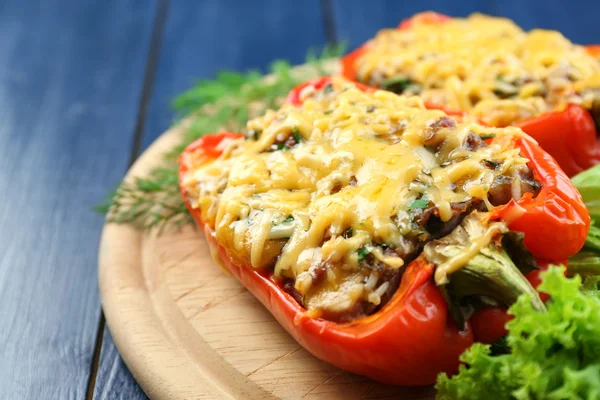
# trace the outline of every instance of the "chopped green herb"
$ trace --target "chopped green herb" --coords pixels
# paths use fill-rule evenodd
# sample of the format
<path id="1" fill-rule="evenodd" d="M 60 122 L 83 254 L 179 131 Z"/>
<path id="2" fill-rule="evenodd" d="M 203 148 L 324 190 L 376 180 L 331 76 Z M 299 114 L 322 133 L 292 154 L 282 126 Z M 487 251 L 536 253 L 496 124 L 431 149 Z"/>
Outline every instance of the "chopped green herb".
<path id="1" fill-rule="evenodd" d="M 330 115 L 329 114 L 333 113 L 333 110 L 328 110 L 324 111 L 325 116 L 326 115 Z"/>
<path id="2" fill-rule="evenodd" d="M 502 77 L 498 77 L 496 80 L 495 89 L 493 92 L 495 95 L 501 98 L 509 98 L 513 97 L 518 93 L 518 89 L 514 84 L 507 81 Z"/>
<path id="3" fill-rule="evenodd" d="M 292 132 L 292 134 L 296 142 L 297 143 L 301 143 L 299 142 L 303 141 L 303 138 L 299 131 L 295 128 L 294 128 Z"/>
<path id="4" fill-rule="evenodd" d="M 497 135 L 492 133 L 493 134 L 485 134 L 480 136 L 480 137 L 482 140 L 486 140 L 494 138 Z"/>
<path id="5" fill-rule="evenodd" d="M 294 217 L 290 215 L 291 216 L 289 216 L 282 221 L 282 223 L 289 223 L 293 221 L 294 221 Z"/>
<path id="6" fill-rule="evenodd" d="M 490 166 L 495 169 L 499 167 L 502 164 L 489 160 L 485 159 L 484 162 Z"/>
<path id="7" fill-rule="evenodd" d="M 366 246 L 362 246 L 364 247 L 360 247 L 357 251 L 358 255 L 358 261 L 360 262 L 364 260 L 371 252 L 371 250 Z"/>
<path id="8" fill-rule="evenodd" d="M 430 201 L 427 198 L 423 197 L 423 198 L 415 200 L 409 205 L 409 209 L 413 210 L 416 209 L 422 209 L 428 206 Z"/>
<path id="9" fill-rule="evenodd" d="M 395 93 L 400 94 L 410 86 L 414 83 L 407 77 L 403 75 L 399 75 L 383 80 L 381 84 L 381 88 Z"/>
<path id="10" fill-rule="evenodd" d="M 276 149 L 279 150 L 286 150 L 290 148 L 284 143 L 277 143 L 276 145 Z"/>
<path id="11" fill-rule="evenodd" d="M 534 180 L 526 179 L 521 178 L 521 181 L 531 186 L 535 189 L 538 189 L 542 187 L 541 183 L 538 182 Z"/>
<path id="12" fill-rule="evenodd" d="M 323 88 L 323 92 L 327 94 L 333 92 L 333 86 L 330 84 L 328 85 Z"/>
<path id="13" fill-rule="evenodd" d="M 343 237 L 347 239 L 353 236 L 354 232 L 353 228 L 351 227 L 350 227 L 342 233 L 342 237 Z"/>
<path id="14" fill-rule="evenodd" d="M 366 108 L 366 112 L 369 113 L 373 112 L 376 108 L 374 105 L 370 105 Z"/>

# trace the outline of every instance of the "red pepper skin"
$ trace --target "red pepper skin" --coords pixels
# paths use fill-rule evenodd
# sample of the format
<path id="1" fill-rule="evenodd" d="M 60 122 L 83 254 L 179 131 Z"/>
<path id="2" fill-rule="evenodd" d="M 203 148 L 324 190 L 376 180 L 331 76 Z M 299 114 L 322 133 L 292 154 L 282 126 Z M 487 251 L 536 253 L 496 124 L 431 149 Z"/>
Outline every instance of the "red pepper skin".
<path id="1" fill-rule="evenodd" d="M 553 156 L 569 177 L 600 163 L 600 140 L 597 135 L 595 124 L 589 112 L 579 105 L 570 104 L 564 110 L 551 112 L 523 121 L 517 125 L 536 140 L 540 146 Z"/>
<path id="2" fill-rule="evenodd" d="M 286 99 L 286 103 L 289 103 L 296 106 L 303 104 L 300 98 L 300 94 L 302 90 L 309 86 L 313 86 L 315 90 L 319 90 L 332 83 L 332 78 L 328 76 L 325 76 L 313 79 L 300 84 L 293 88 L 289 93 Z M 366 93 L 374 92 L 378 89 L 376 89 L 364 84 L 356 82 L 352 82 L 356 87 Z"/>
<path id="3" fill-rule="evenodd" d="M 409 18 L 404 20 L 396 27 L 400 30 L 404 30 L 411 29 L 415 22 L 423 23 L 428 24 L 437 24 L 442 23 L 448 21 L 452 19 L 452 17 L 439 13 L 431 11 L 427 11 L 416 14 Z"/>
<path id="4" fill-rule="evenodd" d="M 363 45 L 341 58 L 341 75 L 345 78 L 352 81 L 356 81 L 357 79 L 355 65 L 356 60 L 361 57 L 363 53 L 367 50 L 366 44 Z"/>
<path id="5" fill-rule="evenodd" d="M 594 57 L 600 60 L 600 45 L 586 45 L 588 46 L 584 46 L 587 52 Z"/>
<path id="6" fill-rule="evenodd" d="M 512 200 L 508 203 L 494 209 L 490 215 L 490 220 L 502 220 L 507 222 L 510 230 L 524 232 L 524 246 L 536 257 L 549 260 L 563 260 L 576 253 L 582 248 L 590 226 L 591 219 L 581 196 L 568 177 L 559 167 L 554 159 L 538 145 L 530 139 L 523 137 L 515 140 L 515 146 L 521 149 L 521 154 L 530 160 L 528 164 L 532 171 L 535 179 L 543 185 L 537 196 L 533 198 L 531 193 L 527 193 L 518 201 Z"/>
<path id="7" fill-rule="evenodd" d="M 545 150 L 553 156 L 564 171 L 571 177 L 600 163 L 600 137 L 590 113 L 579 105 L 569 104 L 566 109 L 546 113 L 520 122 L 517 126 L 534 138 Z M 398 25 L 398 29 L 410 29 L 415 21 L 432 24 L 442 23 L 452 18 L 448 16 L 429 11 L 417 14 L 409 19 L 404 20 Z M 366 43 L 341 59 L 342 69 L 342 75 L 351 80 L 356 80 L 355 62 L 367 51 Z M 600 45 L 590 45 L 585 47 L 588 53 L 600 60 Z M 460 111 L 451 110 L 445 107 L 428 103 L 427 108 L 441 109 L 449 115 L 457 115 Z"/>
<path id="8" fill-rule="evenodd" d="M 491 344 L 500 338 L 506 335 L 507 331 L 505 325 L 512 318 L 507 313 L 506 309 L 500 308 L 486 308 L 475 313 L 469 320 L 472 326 L 475 341 L 486 344 Z"/>

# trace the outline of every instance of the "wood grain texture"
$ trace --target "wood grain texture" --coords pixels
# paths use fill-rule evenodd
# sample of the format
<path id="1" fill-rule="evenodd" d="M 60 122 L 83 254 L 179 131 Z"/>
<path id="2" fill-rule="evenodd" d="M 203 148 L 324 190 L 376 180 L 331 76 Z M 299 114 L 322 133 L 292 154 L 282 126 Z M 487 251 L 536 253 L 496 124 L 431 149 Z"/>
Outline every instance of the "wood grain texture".
<path id="1" fill-rule="evenodd" d="M 568 38 L 578 43 L 587 44 L 600 43 L 600 36 L 597 27 L 597 16 L 600 12 L 600 2 L 591 2 L 584 0 L 569 1 L 567 6 L 563 0 L 536 0 L 532 1 L 506 0 L 488 0 L 484 1 L 472 0 L 458 1 L 436 0 L 425 0 L 414 2 L 387 0 L 368 2 L 357 0 L 332 0 L 338 37 L 342 40 L 347 40 L 350 48 L 354 48 L 375 35 L 378 30 L 384 27 L 394 27 L 403 19 L 421 11 L 432 10 L 454 16 L 465 16 L 473 12 L 479 12 L 511 18 L 525 29 L 541 28 L 559 30 Z"/>
<path id="2" fill-rule="evenodd" d="M 104 196 L 106 188 L 118 182 L 126 167 L 141 87 L 141 77 L 147 54 L 154 5 L 153 1 L 80 1 L 39 1 L 5 0 L 0 3 L 0 189 L 1 196 L 0 221 L 0 359 L 0 399 L 81 399 L 85 396 L 100 310 L 97 288 L 96 253 L 102 222 L 90 209 Z"/>
<path id="3" fill-rule="evenodd" d="M 190 226 L 175 232 L 145 234 L 125 225 L 107 224 L 104 229 L 100 251 L 100 285 L 106 318 L 116 343 L 133 374 L 151 398 L 194 399 L 198 398 L 267 399 L 283 398 L 288 399 L 431 399 L 432 388 L 405 388 L 383 385 L 338 369 L 317 359 L 298 345 L 259 302 L 234 278 L 224 273 L 213 261 L 201 233 Z M 128 176 L 142 176 L 160 160 L 160 155 L 177 141 L 179 130 L 174 129 L 154 143 L 133 166 Z"/>
<path id="4" fill-rule="evenodd" d="M 538 0 L 526 2 L 517 0 L 494 0 L 491 12 L 495 15 L 504 16 L 512 19 L 524 28 L 529 29 L 539 28 L 557 30 L 561 32 L 569 39 L 576 43 L 587 44 L 600 44 L 600 32 L 598 28 L 598 15 L 600 15 L 600 1 L 572 0 L 567 2 L 560 0 Z"/>
<path id="5" fill-rule="evenodd" d="M 319 0 L 306 0 L 302 1 L 282 0 L 243 1 L 235 0 L 172 0 L 169 5 L 167 22 L 161 48 L 159 61 L 143 138 L 144 149 L 172 125 L 175 115 L 170 107 L 172 99 L 185 90 L 191 88 L 197 80 L 211 78 L 221 70 L 245 71 L 251 69 L 265 70 L 275 59 L 285 59 L 294 64 L 303 63 L 309 47 L 321 48 L 326 42 Z"/>
<path id="6" fill-rule="evenodd" d="M 107 327 L 104 330 L 101 354 L 102 356 L 97 370 L 102 372 L 97 374 L 93 396 L 93 400 L 120 400 L 147 399 L 147 397 L 141 388 L 134 379 L 120 356 L 111 336 L 110 332 Z"/>

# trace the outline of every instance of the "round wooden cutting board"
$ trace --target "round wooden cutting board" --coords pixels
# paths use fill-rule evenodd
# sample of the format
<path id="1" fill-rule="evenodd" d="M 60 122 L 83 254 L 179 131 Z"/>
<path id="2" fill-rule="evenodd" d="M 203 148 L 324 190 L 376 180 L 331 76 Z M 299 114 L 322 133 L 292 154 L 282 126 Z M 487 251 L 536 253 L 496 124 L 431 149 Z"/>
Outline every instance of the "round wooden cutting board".
<path id="1" fill-rule="evenodd" d="M 198 398 L 269 399 L 273 398 L 296 399 L 427 399 L 433 397 L 433 388 L 404 388 L 384 385 L 341 370 L 317 359 L 295 342 L 269 313 L 235 278 L 224 273 L 212 259 L 200 231 L 188 225 L 179 231 L 143 233 L 128 225 L 106 224 L 102 237 L 99 259 L 100 288 L 105 316 L 117 346 L 128 367 L 148 395 L 157 399 L 194 399 Z M 174 128 L 157 140 L 130 169 L 128 177 L 145 175 L 161 161 L 163 154 L 178 143 L 182 128 Z"/>

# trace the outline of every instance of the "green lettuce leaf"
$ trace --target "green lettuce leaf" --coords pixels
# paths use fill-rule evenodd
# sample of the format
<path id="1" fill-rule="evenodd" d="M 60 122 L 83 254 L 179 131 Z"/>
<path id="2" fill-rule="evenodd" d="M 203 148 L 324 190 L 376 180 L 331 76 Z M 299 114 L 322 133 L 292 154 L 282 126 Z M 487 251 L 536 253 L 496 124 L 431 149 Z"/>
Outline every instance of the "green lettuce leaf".
<path id="1" fill-rule="evenodd" d="M 564 278 L 564 267 L 552 267 L 542 275 L 540 290 L 551 295 L 546 312 L 537 312 L 531 306 L 531 296 L 521 296 L 509 311 L 515 318 L 506 325 L 509 331 L 506 340 L 512 351 L 508 354 L 492 355 L 489 345 L 475 344 L 461 356 L 462 365 L 458 374 L 452 377 L 440 373 L 436 386 L 439 399 L 600 399 L 600 299 L 595 292 L 580 292 L 581 277 Z"/>
<path id="2" fill-rule="evenodd" d="M 579 174 L 572 178 L 574 184 L 580 192 L 591 215 L 593 220 L 583 248 L 579 253 L 574 255 L 569 258 L 569 266 L 568 271 L 570 275 L 578 274 L 584 277 L 588 277 L 596 275 L 600 275 L 600 164 L 590 169 Z"/>
<path id="3" fill-rule="evenodd" d="M 600 224 L 600 164 L 573 177 L 572 181 L 581 194 L 590 213 L 590 214 L 597 224 Z"/>

